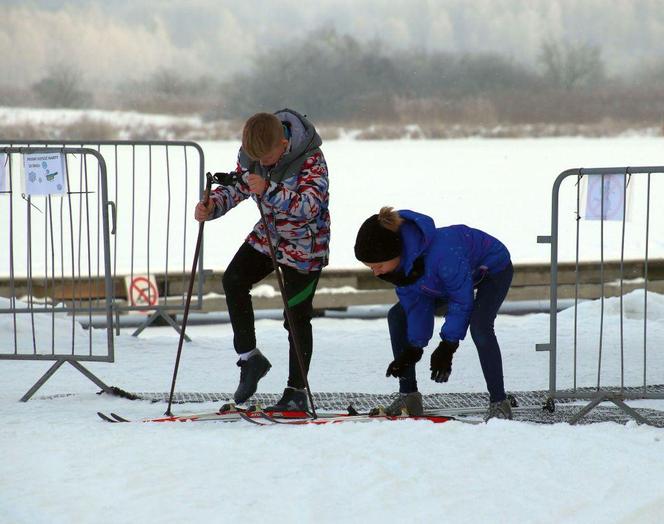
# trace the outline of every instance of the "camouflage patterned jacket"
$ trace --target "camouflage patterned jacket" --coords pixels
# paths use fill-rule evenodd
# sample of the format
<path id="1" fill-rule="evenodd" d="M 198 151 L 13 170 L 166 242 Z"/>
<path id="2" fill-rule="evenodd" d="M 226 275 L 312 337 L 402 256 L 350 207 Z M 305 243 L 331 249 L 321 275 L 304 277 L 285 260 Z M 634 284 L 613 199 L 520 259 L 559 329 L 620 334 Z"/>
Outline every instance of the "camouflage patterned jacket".
<path id="1" fill-rule="evenodd" d="M 327 163 L 319 147 L 322 141 L 307 119 L 289 109 L 275 113 L 288 126 L 291 144 L 288 151 L 273 168 L 268 170 L 248 161 L 241 149 L 235 171 L 240 175 L 234 185 L 217 187 L 211 194 L 215 209 L 210 219 L 218 218 L 247 198 L 258 199 L 249 190 L 247 179 L 249 173 L 258 173 L 270 182 L 261 200 L 279 263 L 303 271 L 318 271 L 328 264 L 329 258 L 330 224 Z M 245 240 L 260 252 L 269 256 L 269 249 L 263 224 L 260 218 Z M 302 162 L 299 169 L 293 169 L 292 164 Z M 286 163 L 288 170 L 280 169 Z M 282 176 L 270 176 L 274 173 Z"/>

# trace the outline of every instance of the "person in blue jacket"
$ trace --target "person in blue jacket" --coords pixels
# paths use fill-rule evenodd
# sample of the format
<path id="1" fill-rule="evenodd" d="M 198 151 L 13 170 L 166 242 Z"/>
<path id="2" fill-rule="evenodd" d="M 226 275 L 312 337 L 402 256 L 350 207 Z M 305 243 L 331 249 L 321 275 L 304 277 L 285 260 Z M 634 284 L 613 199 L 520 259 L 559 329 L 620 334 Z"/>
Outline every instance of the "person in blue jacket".
<path id="1" fill-rule="evenodd" d="M 463 225 L 436 228 L 432 217 L 409 210 L 397 211 L 390 207 L 383 207 L 380 212 L 368 218 L 359 229 L 354 248 L 356 258 L 370 268 L 376 276 L 395 285 L 398 301 L 388 312 L 388 323 L 394 360 L 388 366 L 386 376 L 399 377 L 399 396 L 387 409 L 388 414 L 399 414 L 404 407 L 411 416 L 423 413 L 422 395 L 418 392 L 415 366 L 433 335 L 436 308 L 447 306 L 445 320 L 440 331 L 440 340 L 430 359 L 431 380 L 446 383 L 451 374 L 453 355 L 469 329 L 477 350 L 490 398 L 489 409 L 486 418 L 512 418 L 511 408 L 504 389 L 501 353 L 494 329 L 494 320 L 512 282 L 513 270 L 509 251 L 499 240 L 480 230 Z"/>

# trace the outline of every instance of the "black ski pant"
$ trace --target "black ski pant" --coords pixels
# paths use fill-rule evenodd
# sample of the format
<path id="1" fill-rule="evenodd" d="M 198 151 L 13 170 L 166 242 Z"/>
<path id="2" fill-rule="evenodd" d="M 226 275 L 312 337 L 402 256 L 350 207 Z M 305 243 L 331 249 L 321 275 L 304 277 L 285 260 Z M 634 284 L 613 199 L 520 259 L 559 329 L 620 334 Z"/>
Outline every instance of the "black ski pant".
<path id="1" fill-rule="evenodd" d="M 245 242 L 238 250 L 225 272 L 222 281 L 234 336 L 234 347 L 237 353 L 244 353 L 257 348 L 254 321 L 254 314 L 250 292 L 253 286 L 272 272 L 274 268 L 271 257 L 261 253 Z M 304 362 L 305 372 L 308 373 L 313 347 L 311 320 L 313 316 L 313 299 L 321 271 L 303 272 L 280 264 L 286 296 L 294 325 L 293 329 L 298 341 Z M 289 348 L 289 376 L 287 385 L 294 388 L 301 389 L 305 387 L 305 381 L 301 374 L 293 339 L 293 335 L 284 310 L 284 326 L 288 332 Z"/>

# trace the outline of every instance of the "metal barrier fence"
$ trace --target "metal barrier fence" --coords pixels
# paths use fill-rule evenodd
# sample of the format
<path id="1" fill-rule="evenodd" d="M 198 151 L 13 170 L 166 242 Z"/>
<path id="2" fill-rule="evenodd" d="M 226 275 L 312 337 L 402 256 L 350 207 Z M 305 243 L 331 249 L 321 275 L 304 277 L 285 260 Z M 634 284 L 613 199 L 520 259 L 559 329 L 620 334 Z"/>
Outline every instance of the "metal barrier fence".
<path id="1" fill-rule="evenodd" d="M 43 140 L 37 139 L 21 140 L 20 145 L 58 146 L 73 145 L 95 149 L 105 157 L 108 173 L 108 193 L 117 214 L 117 224 L 111 244 L 112 274 L 115 283 L 125 274 L 129 280 L 126 301 L 116 300 L 115 307 L 116 315 L 132 311 L 147 313 L 146 319 L 132 334 L 137 335 L 152 323 L 161 318 L 179 332 L 173 313 L 184 309 L 187 286 L 181 275 L 188 275 L 196 241 L 197 223 L 192 219 L 194 206 L 204 189 L 204 152 L 198 143 L 187 141 L 131 141 L 125 140 L 88 142 Z M 200 309 L 202 305 L 203 281 L 201 277 L 191 304 L 192 309 Z M 199 275 L 203 275 L 203 249 L 201 245 L 199 264 Z M 162 286 L 158 289 L 150 277 L 158 276 Z M 16 141 L 0 140 L 1 144 L 16 145 Z M 98 280 L 104 276 L 98 271 L 94 277 Z M 119 322 L 115 322 L 119 333 Z"/>
<path id="2" fill-rule="evenodd" d="M 56 361 L 21 400 L 26 401 L 65 363 L 69 363 L 105 391 L 111 390 L 80 362 L 114 362 L 112 321 L 113 295 L 110 265 L 109 207 L 106 164 L 98 151 L 87 148 L 64 148 L 6 147 L 0 149 L 0 269 L 8 273 L 8 298 L 0 298 L 0 359 Z M 83 317 L 92 318 L 93 314 L 104 313 L 108 322 L 105 330 L 83 329 L 77 319 Z M 19 296 L 18 277 L 26 281 L 25 299 Z M 93 296 L 100 297 L 94 301 L 88 299 Z"/>
<path id="3" fill-rule="evenodd" d="M 549 392 L 548 409 L 555 410 L 555 399 L 570 399 L 589 402 L 571 419 L 573 424 L 604 401 L 610 401 L 640 422 L 648 421 L 623 401 L 630 399 L 663 399 L 664 395 L 656 385 L 664 380 L 664 352 L 661 346 L 653 348 L 649 336 L 652 316 L 648 304 L 654 300 L 659 311 L 664 307 L 661 295 L 648 294 L 650 261 L 654 258 L 664 258 L 664 214 L 660 211 L 664 198 L 664 166 L 652 167 L 627 167 L 566 170 L 555 179 L 552 192 L 551 236 L 538 236 L 538 243 L 550 243 L 551 263 L 549 343 L 536 345 L 536 351 L 549 351 Z M 559 282 L 558 265 L 560 252 L 574 253 L 576 268 L 574 282 Z M 558 313 L 558 288 L 560 284 L 573 284 L 575 289 L 574 306 Z M 600 297 L 598 301 L 580 303 L 579 291 L 581 282 L 596 281 Z M 608 258 L 619 260 L 618 274 L 607 273 Z M 625 261 L 631 259 L 632 271 L 626 276 Z M 582 259 L 599 261 L 596 265 L 580 263 Z M 561 205 L 561 191 L 566 198 Z M 658 340 L 664 333 L 657 332 Z"/>

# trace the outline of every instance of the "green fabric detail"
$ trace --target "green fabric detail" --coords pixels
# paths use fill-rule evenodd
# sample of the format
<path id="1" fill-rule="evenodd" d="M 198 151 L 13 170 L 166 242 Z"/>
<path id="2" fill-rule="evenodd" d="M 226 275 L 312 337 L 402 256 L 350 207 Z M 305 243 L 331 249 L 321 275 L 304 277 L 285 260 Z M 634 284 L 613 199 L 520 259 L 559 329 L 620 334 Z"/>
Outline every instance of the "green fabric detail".
<path id="1" fill-rule="evenodd" d="M 289 307 L 293 307 L 303 302 L 313 294 L 316 283 L 316 280 L 312 280 L 307 286 L 307 287 L 289 299 L 287 303 Z"/>

